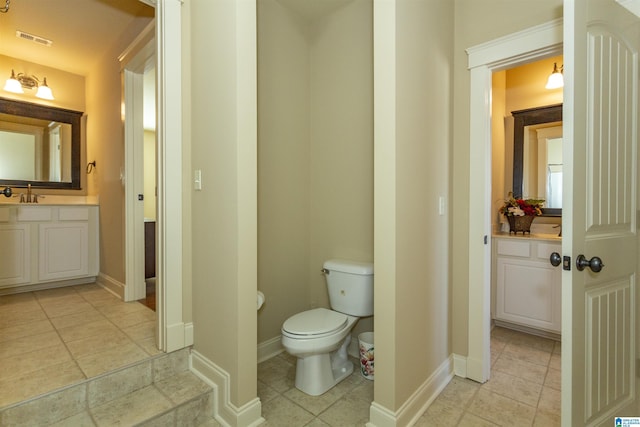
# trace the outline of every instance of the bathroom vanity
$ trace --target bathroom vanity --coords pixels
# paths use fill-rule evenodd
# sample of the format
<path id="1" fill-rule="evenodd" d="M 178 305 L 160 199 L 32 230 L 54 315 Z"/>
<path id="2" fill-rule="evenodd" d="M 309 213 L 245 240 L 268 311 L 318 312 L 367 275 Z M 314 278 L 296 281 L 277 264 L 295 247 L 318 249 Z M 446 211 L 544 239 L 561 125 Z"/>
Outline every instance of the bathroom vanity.
<path id="1" fill-rule="evenodd" d="M 493 290 L 494 318 L 497 324 L 537 330 L 554 334 L 561 334 L 561 267 L 555 267 L 550 264 L 549 258 L 552 252 L 561 253 L 561 239 L 553 235 L 509 235 L 505 233 L 493 234 L 493 253 L 492 284 Z"/>
<path id="2" fill-rule="evenodd" d="M 24 204 L 10 203 L 0 205 L 0 295 L 12 293 L 94 282 L 99 271 L 98 216 L 98 204 Z"/>

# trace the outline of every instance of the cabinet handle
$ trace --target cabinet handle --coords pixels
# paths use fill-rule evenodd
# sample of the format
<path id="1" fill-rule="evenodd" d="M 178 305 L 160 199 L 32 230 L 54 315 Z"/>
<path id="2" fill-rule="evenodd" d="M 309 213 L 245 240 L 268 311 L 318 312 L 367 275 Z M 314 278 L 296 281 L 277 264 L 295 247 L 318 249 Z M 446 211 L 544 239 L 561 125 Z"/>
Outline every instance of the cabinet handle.
<path id="1" fill-rule="evenodd" d="M 555 252 L 553 252 L 550 256 L 550 263 L 555 267 L 559 266 L 561 264 L 562 260 L 562 259 L 559 253 Z"/>

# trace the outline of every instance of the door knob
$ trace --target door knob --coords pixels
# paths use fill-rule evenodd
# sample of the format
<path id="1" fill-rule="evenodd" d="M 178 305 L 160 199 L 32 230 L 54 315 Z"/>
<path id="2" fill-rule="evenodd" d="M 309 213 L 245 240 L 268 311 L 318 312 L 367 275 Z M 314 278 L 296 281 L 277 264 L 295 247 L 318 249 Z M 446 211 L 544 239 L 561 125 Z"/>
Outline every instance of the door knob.
<path id="1" fill-rule="evenodd" d="M 595 273 L 600 272 L 604 266 L 601 259 L 598 257 L 593 257 L 588 261 L 585 256 L 581 254 L 577 257 L 576 262 L 576 266 L 579 271 L 581 271 L 588 267 Z"/>
<path id="2" fill-rule="evenodd" d="M 555 252 L 553 252 L 550 256 L 550 263 L 555 267 L 559 266 L 561 264 L 562 260 L 562 259 L 559 253 Z"/>

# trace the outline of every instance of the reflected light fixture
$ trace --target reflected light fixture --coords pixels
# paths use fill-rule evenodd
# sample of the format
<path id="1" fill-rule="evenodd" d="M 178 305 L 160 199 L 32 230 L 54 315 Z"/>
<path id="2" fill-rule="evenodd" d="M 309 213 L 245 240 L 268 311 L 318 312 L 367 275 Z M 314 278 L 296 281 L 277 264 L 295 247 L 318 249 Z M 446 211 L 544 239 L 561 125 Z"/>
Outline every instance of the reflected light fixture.
<path id="1" fill-rule="evenodd" d="M 10 78 L 5 82 L 4 90 L 11 93 L 24 94 L 24 89 L 32 90 L 37 87 L 37 90 L 35 96 L 42 99 L 50 100 L 54 99 L 51 88 L 48 86 L 46 78 L 45 76 L 41 84 L 40 80 L 35 76 L 33 75 L 30 76 L 23 73 L 19 73 L 16 75 L 14 70 L 12 70 Z"/>
<path id="2" fill-rule="evenodd" d="M 556 89 L 564 87 L 563 73 L 562 75 L 563 69 L 562 65 L 559 71 L 556 63 L 554 63 L 553 73 L 549 76 L 547 83 L 545 87 L 547 89 Z"/>

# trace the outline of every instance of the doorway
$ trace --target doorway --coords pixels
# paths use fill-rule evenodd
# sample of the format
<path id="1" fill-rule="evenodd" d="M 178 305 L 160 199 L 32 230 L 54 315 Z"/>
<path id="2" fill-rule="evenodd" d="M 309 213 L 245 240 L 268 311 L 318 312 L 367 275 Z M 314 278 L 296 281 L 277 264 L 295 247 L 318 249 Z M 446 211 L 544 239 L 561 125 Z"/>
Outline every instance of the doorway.
<path id="1" fill-rule="evenodd" d="M 483 256 L 470 257 L 469 272 L 469 284 L 477 282 L 477 277 L 481 278 L 481 286 L 469 286 L 468 339 L 468 354 L 466 362 L 466 376 L 484 384 L 490 377 L 490 362 L 491 258 L 491 246 L 488 238 L 491 234 L 491 151 L 492 147 L 491 134 L 491 85 L 493 72 L 502 70 L 544 58 L 561 54 L 563 36 L 562 19 L 550 22 L 468 49 L 471 78 L 470 101 L 470 138 L 469 142 L 472 176 L 470 183 L 470 206 L 484 206 L 483 212 L 470 220 L 469 252 Z M 485 236 L 485 239 L 477 239 L 476 236 Z M 476 159 L 486 159 L 477 163 Z"/>

